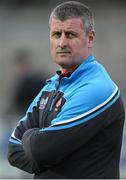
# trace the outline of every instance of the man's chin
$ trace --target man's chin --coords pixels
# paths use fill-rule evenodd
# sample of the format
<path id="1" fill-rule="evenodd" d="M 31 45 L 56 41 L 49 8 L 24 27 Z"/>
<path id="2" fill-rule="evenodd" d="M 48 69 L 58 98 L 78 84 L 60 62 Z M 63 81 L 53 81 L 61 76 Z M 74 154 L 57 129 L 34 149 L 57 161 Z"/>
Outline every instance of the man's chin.
<path id="1" fill-rule="evenodd" d="M 61 66 L 69 66 L 70 59 L 69 59 L 65 57 L 64 58 L 60 58 L 55 60 L 56 63 Z"/>
<path id="2" fill-rule="evenodd" d="M 73 64 L 69 64 L 61 61 L 57 61 L 59 62 L 55 62 L 63 69 L 70 69 L 74 67 L 74 65 Z"/>

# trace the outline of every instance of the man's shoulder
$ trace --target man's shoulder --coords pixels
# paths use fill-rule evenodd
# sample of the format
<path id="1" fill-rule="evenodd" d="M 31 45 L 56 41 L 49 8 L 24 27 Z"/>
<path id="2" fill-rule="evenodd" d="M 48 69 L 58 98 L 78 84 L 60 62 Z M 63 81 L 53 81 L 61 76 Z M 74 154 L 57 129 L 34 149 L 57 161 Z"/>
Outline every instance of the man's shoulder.
<path id="1" fill-rule="evenodd" d="M 91 75 L 88 76 L 85 81 L 83 76 L 80 83 L 79 81 L 78 86 L 77 92 L 80 96 L 79 95 L 80 99 L 84 98 L 86 100 L 90 102 L 97 102 L 99 104 L 105 101 L 115 93 L 118 89 L 117 85 L 115 83 L 104 70 L 103 68 L 103 72 L 101 67 L 101 71 L 99 67 L 99 70 L 95 73 Z M 74 93 L 76 93 L 75 91 Z"/>

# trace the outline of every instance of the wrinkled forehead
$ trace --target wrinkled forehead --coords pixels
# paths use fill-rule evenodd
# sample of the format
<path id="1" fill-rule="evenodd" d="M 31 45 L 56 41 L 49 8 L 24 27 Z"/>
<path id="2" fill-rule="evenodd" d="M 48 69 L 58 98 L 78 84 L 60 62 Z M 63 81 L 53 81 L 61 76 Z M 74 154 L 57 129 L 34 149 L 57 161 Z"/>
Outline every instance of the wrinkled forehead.
<path id="1" fill-rule="evenodd" d="M 64 30 L 62 29 L 66 30 L 71 29 L 69 30 L 75 29 L 79 29 L 77 28 L 83 29 L 83 24 L 81 19 L 79 18 L 72 18 L 62 21 L 58 19 L 52 18 L 51 22 L 50 23 L 50 30 Z"/>

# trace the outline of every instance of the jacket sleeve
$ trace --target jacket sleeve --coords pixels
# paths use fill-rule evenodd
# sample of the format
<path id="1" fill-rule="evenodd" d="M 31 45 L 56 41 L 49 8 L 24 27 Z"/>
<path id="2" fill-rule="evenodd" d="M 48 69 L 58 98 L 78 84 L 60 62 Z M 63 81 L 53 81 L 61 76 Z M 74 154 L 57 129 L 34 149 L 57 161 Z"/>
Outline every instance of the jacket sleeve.
<path id="1" fill-rule="evenodd" d="M 22 138 L 23 148 L 27 156 L 28 157 L 37 161 L 46 166 L 51 165 L 51 166 L 59 163 L 66 158 L 89 140 L 94 136 L 103 128 L 108 124 L 111 123 L 114 118 L 111 117 L 112 109 L 115 104 L 119 99 L 119 92 L 117 86 L 111 93 L 102 89 L 97 92 L 92 86 L 91 89 L 79 90 L 75 93 L 67 100 L 62 108 L 61 112 L 57 116 L 54 120 L 53 118 L 52 123 L 49 127 L 41 129 L 30 129 L 25 132 Z M 118 109 L 121 107 L 119 105 Z"/>
<path id="2" fill-rule="evenodd" d="M 25 153 L 22 144 L 22 137 L 23 135 L 28 129 L 33 128 L 37 128 L 38 126 L 38 108 L 37 108 L 39 100 L 40 94 L 35 98 L 35 99 L 29 108 L 27 112 L 25 117 L 20 120 L 19 123 L 13 132 L 9 140 L 8 151 L 8 160 L 12 166 L 14 166 L 20 169 L 30 173 L 39 172 L 39 168 L 37 162 L 33 159 L 29 158 Z M 43 169 L 44 171 L 44 168 Z"/>

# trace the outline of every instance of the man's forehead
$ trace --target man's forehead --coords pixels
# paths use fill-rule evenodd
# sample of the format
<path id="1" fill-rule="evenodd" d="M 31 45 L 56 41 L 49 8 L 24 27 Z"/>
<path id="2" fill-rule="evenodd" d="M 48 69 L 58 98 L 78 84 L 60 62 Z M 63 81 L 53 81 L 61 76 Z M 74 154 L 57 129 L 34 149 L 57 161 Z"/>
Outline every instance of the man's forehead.
<path id="1" fill-rule="evenodd" d="M 79 28 L 83 28 L 82 20 L 79 18 L 73 18 L 62 21 L 58 19 L 52 18 L 50 26 L 51 29 L 58 29 L 62 28 L 63 29 L 71 29 L 76 28 L 74 29 L 81 27 Z"/>

